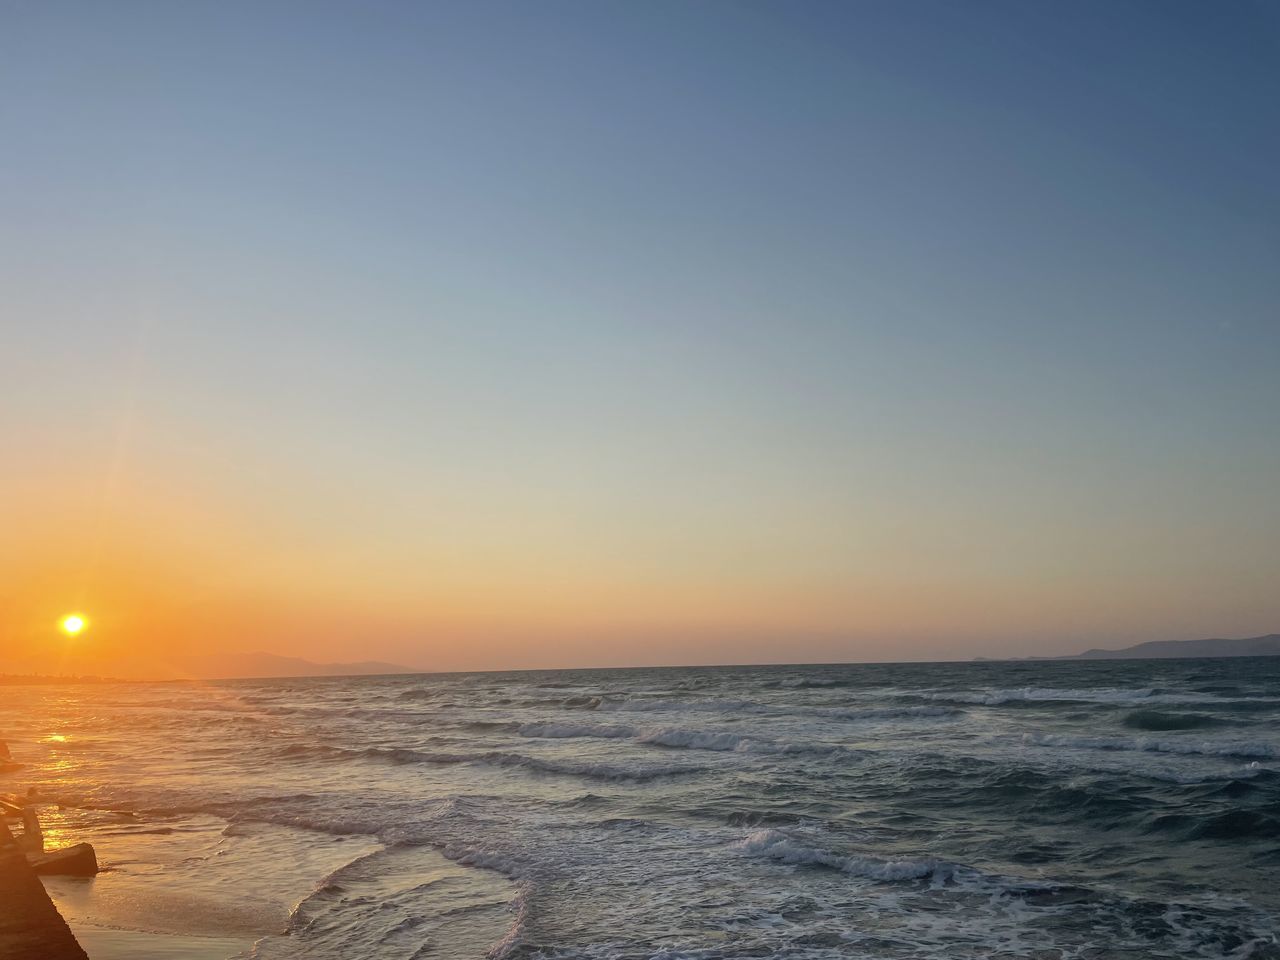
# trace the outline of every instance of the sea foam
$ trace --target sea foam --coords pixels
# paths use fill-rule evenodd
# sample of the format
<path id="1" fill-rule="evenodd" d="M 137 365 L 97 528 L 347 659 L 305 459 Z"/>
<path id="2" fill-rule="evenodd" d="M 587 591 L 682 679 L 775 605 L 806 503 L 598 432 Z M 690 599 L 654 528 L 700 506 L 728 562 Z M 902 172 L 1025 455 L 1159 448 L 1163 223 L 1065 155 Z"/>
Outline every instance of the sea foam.
<path id="1" fill-rule="evenodd" d="M 955 873 L 956 865 L 930 858 L 919 860 L 885 860 L 871 857 L 841 854 L 806 845 L 776 829 L 765 829 L 753 832 L 736 844 L 736 848 L 749 855 L 763 857 L 794 865 L 813 865 L 831 868 L 854 876 L 883 881 L 896 881 L 927 878 L 946 879 Z"/>

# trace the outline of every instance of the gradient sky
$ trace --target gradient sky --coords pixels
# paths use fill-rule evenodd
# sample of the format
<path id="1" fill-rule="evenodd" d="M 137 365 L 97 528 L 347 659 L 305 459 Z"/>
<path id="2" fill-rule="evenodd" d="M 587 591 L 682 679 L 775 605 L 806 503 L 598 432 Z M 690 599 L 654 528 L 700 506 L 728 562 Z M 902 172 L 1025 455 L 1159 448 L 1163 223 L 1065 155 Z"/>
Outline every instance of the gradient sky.
<path id="1" fill-rule="evenodd" d="M 1085 646 L 1280 631 L 1280 7 L 1272 3 L 808 2 L 115 3 L 2 0 L 0 15 L 0 635 L 9 651 L 64 652 L 52 624 L 71 608 L 91 616 L 81 654 L 261 649 L 319 659 L 388 659 L 429 669 L 665 663 L 954 658 L 1071 652 Z"/>

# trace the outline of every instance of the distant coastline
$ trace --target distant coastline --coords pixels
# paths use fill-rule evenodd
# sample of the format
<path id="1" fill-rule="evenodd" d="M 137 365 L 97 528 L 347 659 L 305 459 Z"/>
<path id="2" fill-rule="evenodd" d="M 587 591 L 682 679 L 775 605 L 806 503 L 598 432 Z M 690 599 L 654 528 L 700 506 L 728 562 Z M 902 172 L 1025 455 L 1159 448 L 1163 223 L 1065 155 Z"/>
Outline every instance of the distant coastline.
<path id="1" fill-rule="evenodd" d="M 1079 654 L 1049 659 L 1169 659 L 1235 657 L 1280 656 L 1280 634 L 1269 634 L 1255 637 L 1235 639 L 1227 638 L 1215 638 L 1180 641 L 1152 641 L 1114 650 L 1097 648 L 1091 649 Z"/>
<path id="2" fill-rule="evenodd" d="M 299 658 L 256 652 L 184 659 L 171 676 L 145 678 L 90 674 L 0 673 L 0 686 L 71 684 L 92 684 L 190 682 L 233 680 L 326 678 L 331 677 L 413 675 L 437 672 L 380 661 L 321 663 Z M 1131 659 L 1197 659 L 1280 656 L 1280 633 L 1247 638 L 1214 638 L 1180 641 L 1151 641 L 1117 649 L 1094 648 L 1081 653 L 1057 656 L 1001 657 L 978 656 L 962 662 L 1057 661 Z M 756 666 L 822 666 L 818 663 L 802 664 L 701 664 L 693 668 Z M 534 669 L 510 671 L 443 671 L 447 673 L 470 672 L 538 672 Z M 597 668 L 540 668 L 545 669 L 598 669 Z M 846 663 L 831 663 L 825 665 L 840 666 Z M 635 669 L 655 669 L 647 665 Z"/>

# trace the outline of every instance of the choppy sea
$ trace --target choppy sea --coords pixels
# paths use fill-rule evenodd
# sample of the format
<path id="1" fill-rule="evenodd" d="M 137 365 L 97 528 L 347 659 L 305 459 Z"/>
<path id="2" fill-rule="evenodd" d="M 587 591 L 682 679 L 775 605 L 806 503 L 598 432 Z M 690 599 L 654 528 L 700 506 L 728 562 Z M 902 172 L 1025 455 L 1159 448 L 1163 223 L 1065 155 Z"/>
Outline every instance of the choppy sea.
<path id="1" fill-rule="evenodd" d="M 1031 662 L 604 670 L 154 684 L 0 687 L 0 734 L 23 767 L 0 776 L 0 792 L 36 789 L 52 842 L 93 841 L 108 870 L 93 881 L 60 881 L 54 892 L 81 923 L 223 936 L 247 958 L 548 958 L 608 960 L 899 958 L 1280 958 L 1280 658 L 1170 661 Z"/>

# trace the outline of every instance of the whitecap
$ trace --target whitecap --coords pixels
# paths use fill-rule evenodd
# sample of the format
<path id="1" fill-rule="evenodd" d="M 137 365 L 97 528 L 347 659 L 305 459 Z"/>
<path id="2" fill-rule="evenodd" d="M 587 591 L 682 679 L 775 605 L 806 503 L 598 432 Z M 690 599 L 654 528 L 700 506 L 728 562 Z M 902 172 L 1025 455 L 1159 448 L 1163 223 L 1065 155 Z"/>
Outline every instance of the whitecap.
<path id="1" fill-rule="evenodd" d="M 785 833 L 774 829 L 764 829 L 752 833 L 735 844 L 736 848 L 749 855 L 762 857 L 794 865 L 815 865 L 827 867 L 855 876 L 874 880 L 895 881 L 930 878 L 945 880 L 955 873 L 956 865 L 930 858 L 919 860 L 885 860 L 873 857 L 846 855 L 804 845 Z"/>

